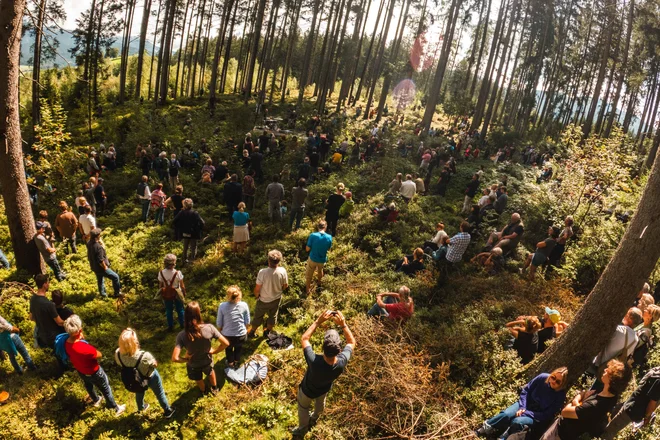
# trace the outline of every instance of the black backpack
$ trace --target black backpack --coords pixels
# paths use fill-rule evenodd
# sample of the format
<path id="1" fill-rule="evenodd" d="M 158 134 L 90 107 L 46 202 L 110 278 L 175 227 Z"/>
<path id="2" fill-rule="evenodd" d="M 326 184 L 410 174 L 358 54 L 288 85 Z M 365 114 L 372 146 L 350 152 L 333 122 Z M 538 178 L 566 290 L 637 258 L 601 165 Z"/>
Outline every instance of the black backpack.
<path id="1" fill-rule="evenodd" d="M 633 353 L 633 366 L 642 366 L 646 364 L 648 360 L 647 358 L 649 351 L 655 346 L 653 335 L 649 336 L 645 333 L 638 334 L 639 341 L 643 343 L 637 347 Z"/>
<path id="2" fill-rule="evenodd" d="M 134 393 L 143 392 L 148 389 L 148 383 L 149 379 L 145 377 L 138 371 L 138 367 L 144 354 L 144 351 L 139 357 L 134 367 L 128 367 L 121 361 L 121 354 L 118 353 L 117 357 L 122 367 L 121 372 L 121 378 L 124 385 L 127 390 Z"/>

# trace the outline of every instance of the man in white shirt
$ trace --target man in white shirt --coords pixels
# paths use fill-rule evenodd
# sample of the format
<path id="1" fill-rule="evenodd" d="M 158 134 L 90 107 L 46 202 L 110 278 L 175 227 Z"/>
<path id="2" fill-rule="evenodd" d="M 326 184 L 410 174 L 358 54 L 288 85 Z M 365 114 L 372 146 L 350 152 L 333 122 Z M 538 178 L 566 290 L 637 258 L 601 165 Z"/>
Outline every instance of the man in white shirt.
<path id="1" fill-rule="evenodd" d="M 86 212 L 79 217 L 79 225 L 81 232 L 83 241 L 86 243 L 90 237 L 90 233 L 92 229 L 96 228 L 96 220 L 92 214 L 91 206 L 87 205 L 84 208 Z"/>
<path id="2" fill-rule="evenodd" d="M 621 324 L 617 326 L 616 330 L 609 343 L 596 357 L 593 361 L 594 366 L 598 367 L 602 364 L 606 363 L 610 360 L 624 354 L 626 358 L 632 354 L 638 342 L 638 338 L 634 329 L 638 325 L 643 322 L 643 316 L 641 310 L 636 307 L 632 307 L 628 311 L 623 319 Z"/>
<path id="3" fill-rule="evenodd" d="M 247 337 L 254 338 L 256 329 L 262 324 L 265 315 L 268 315 L 264 332 L 264 336 L 267 336 L 273 329 L 276 323 L 283 290 L 288 287 L 288 275 L 285 268 L 278 266 L 283 258 L 281 252 L 277 250 L 271 250 L 268 254 L 268 268 L 261 269 L 258 274 L 254 291 L 257 301 L 250 331 Z"/>
<path id="4" fill-rule="evenodd" d="M 400 190 L 400 193 L 406 202 L 408 202 L 415 196 L 416 192 L 416 185 L 412 179 L 412 175 L 408 174 L 406 176 L 406 181 L 402 182 Z"/>

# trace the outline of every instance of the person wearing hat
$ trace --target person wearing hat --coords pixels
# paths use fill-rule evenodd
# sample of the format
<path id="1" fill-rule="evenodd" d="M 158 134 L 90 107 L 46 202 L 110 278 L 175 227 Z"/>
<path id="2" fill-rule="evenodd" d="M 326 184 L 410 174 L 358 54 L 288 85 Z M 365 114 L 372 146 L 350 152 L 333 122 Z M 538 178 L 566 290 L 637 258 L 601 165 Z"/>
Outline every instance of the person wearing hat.
<path id="1" fill-rule="evenodd" d="M 547 347 L 546 345 L 547 341 L 555 338 L 561 334 L 566 329 L 568 325 L 566 322 L 561 321 L 561 316 L 559 311 L 546 307 L 544 315 L 540 320 L 542 324 L 543 328 L 538 331 L 538 354 L 543 353 Z"/>
<path id="2" fill-rule="evenodd" d="M 326 397 L 331 388 L 333 383 L 343 372 L 351 356 L 356 345 L 355 339 L 342 313 L 338 311 L 327 310 L 318 317 L 311 325 L 302 336 L 301 341 L 307 366 L 305 375 L 299 387 L 297 396 L 298 408 L 299 426 L 292 431 L 294 437 L 301 438 L 306 434 L 310 426 L 316 422 L 324 409 Z M 323 343 L 323 351 L 322 355 L 315 354 L 310 342 L 310 338 L 319 326 L 328 320 L 332 321 L 342 329 L 347 343 L 342 350 L 341 338 L 336 330 L 330 329 L 325 332 Z M 314 412 L 310 414 L 309 410 L 311 405 L 314 400 Z"/>
<path id="3" fill-rule="evenodd" d="M 62 270 L 57 259 L 56 250 L 51 244 L 45 236 L 45 228 L 46 226 L 43 222 L 37 221 L 35 225 L 37 230 L 37 233 L 34 238 L 35 243 L 41 255 L 46 263 L 53 271 L 57 280 L 60 281 L 64 280 L 68 276 Z"/>
<path id="4" fill-rule="evenodd" d="M 115 297 L 120 297 L 123 295 L 120 289 L 121 287 L 119 275 L 110 269 L 110 263 L 107 257 L 104 245 L 101 242 L 100 236 L 103 231 L 99 228 L 95 228 L 90 231 L 90 239 L 87 244 L 87 256 L 90 264 L 91 270 L 95 273 L 97 280 L 99 292 L 104 299 L 107 298 L 104 281 L 104 278 L 109 278 L 112 282 Z"/>

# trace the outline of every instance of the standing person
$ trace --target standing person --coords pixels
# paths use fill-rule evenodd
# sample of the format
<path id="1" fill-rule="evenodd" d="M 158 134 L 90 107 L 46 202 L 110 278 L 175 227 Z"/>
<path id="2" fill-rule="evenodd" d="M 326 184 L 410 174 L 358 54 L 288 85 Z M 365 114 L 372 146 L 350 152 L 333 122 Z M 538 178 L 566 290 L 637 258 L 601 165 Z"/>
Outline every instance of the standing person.
<path id="1" fill-rule="evenodd" d="M 242 188 L 242 201 L 246 204 L 246 208 L 252 212 L 254 205 L 254 201 L 256 193 L 256 185 L 254 179 L 255 171 L 251 168 L 246 174 L 243 179 Z"/>
<path id="2" fill-rule="evenodd" d="M 146 150 L 141 150 L 139 164 L 142 171 L 142 174 L 148 176 L 150 173 L 152 166 L 151 160 L 147 154 Z"/>
<path id="3" fill-rule="evenodd" d="M 23 373 L 23 368 L 18 363 L 16 358 L 17 354 L 21 355 L 27 365 L 29 370 L 36 370 L 36 367 L 31 358 L 24 344 L 19 335 L 21 330 L 13 325 L 0 315 L 0 350 L 7 353 L 11 364 L 16 372 L 21 376 Z"/>
<path id="4" fill-rule="evenodd" d="M 105 372 L 98 362 L 102 355 L 96 348 L 83 339 L 82 322 L 78 315 L 73 315 L 64 322 L 64 328 L 68 336 L 64 344 L 65 350 L 73 367 L 79 374 L 83 381 L 91 402 L 93 406 L 98 407 L 105 398 L 106 402 L 106 408 L 114 410 L 116 417 L 120 415 L 126 410 L 126 405 L 119 405 L 115 402 L 108 378 Z M 102 395 L 99 397 L 94 389 L 95 385 L 100 390 Z"/>
<path id="5" fill-rule="evenodd" d="M 566 396 L 566 390 L 568 370 L 565 366 L 554 370 L 550 373 L 541 373 L 525 385 L 517 402 L 493 417 L 485 421 L 482 427 L 476 430 L 475 435 L 485 437 L 499 435 L 498 439 L 505 439 L 514 434 L 522 431 L 527 427 L 531 428 L 536 425 L 549 421 L 561 408 Z"/>
<path id="6" fill-rule="evenodd" d="M 184 330 L 177 335 L 176 342 L 172 355 L 172 362 L 186 363 L 188 379 L 195 381 L 202 393 L 206 393 L 206 386 L 204 380 L 204 374 L 209 378 L 210 390 L 213 393 L 217 392 L 217 382 L 214 368 L 213 355 L 229 346 L 229 342 L 212 324 L 205 324 L 201 316 L 200 306 L 195 300 L 187 304 L 185 311 Z M 218 347 L 212 349 L 212 339 L 217 339 L 221 342 Z M 180 351 L 185 348 L 187 354 L 182 357 Z"/>
<path id="7" fill-rule="evenodd" d="M 312 172 L 310 161 L 309 157 L 305 157 L 303 162 L 304 163 L 299 166 L 298 171 L 298 179 L 302 179 L 309 180 L 310 177 Z"/>
<path id="8" fill-rule="evenodd" d="M 132 369 L 137 372 L 140 378 L 145 380 L 147 385 L 154 393 L 164 413 L 164 418 L 171 418 L 175 411 L 169 404 L 163 385 L 161 377 L 157 369 L 158 363 L 152 354 L 146 351 L 140 349 L 140 344 L 135 330 L 128 328 L 122 331 L 118 341 L 118 348 L 115 352 L 115 362 L 123 368 Z M 135 394 L 137 407 L 139 412 L 146 411 L 150 405 L 143 402 L 146 389 L 143 391 L 137 391 Z"/>
<path id="9" fill-rule="evenodd" d="M 479 174 L 475 173 L 472 177 L 472 180 L 468 184 L 465 191 L 465 195 L 463 207 L 461 213 L 469 213 L 472 203 L 472 201 L 478 190 L 480 183 L 479 178 Z"/>
<path id="10" fill-rule="evenodd" d="M 230 342 L 229 346 L 225 350 L 227 366 L 235 370 L 240 364 L 240 357 L 243 345 L 247 339 L 247 327 L 250 323 L 249 307 L 242 299 L 242 292 L 238 286 L 232 285 L 226 289 L 226 301 L 220 304 L 217 313 L 216 326 L 223 336 Z"/>
<path id="11" fill-rule="evenodd" d="M 186 292 L 185 286 L 183 280 L 183 274 L 179 271 L 175 269 L 177 259 L 176 255 L 169 253 L 164 257 L 164 268 L 158 273 L 159 292 L 165 306 L 168 331 L 172 331 L 174 326 L 173 311 L 176 310 L 179 325 L 182 330 L 184 326 L 184 311 L 183 298 L 185 298 Z M 173 293 L 171 289 L 175 289 Z"/>
<path id="12" fill-rule="evenodd" d="M 154 223 L 159 223 L 157 224 L 163 225 L 164 221 L 165 205 L 166 195 L 163 190 L 163 183 L 158 183 L 155 190 L 151 194 L 151 205 L 150 209 L 155 211 Z"/>
<path id="13" fill-rule="evenodd" d="M 301 341 L 304 355 L 307 365 L 306 373 L 299 387 L 297 396 L 299 425 L 293 431 L 294 437 L 302 438 L 307 432 L 311 425 L 315 424 L 325 408 L 325 401 L 328 393 L 331 389 L 334 381 L 342 374 L 351 357 L 356 345 L 356 341 L 341 312 L 327 310 L 316 319 L 302 336 Z M 324 335 L 322 350 L 322 355 L 315 354 L 310 339 L 318 327 L 328 320 L 332 321 L 343 330 L 346 341 L 345 348 L 341 348 L 341 339 L 337 331 L 333 329 L 327 330 Z M 314 412 L 310 414 L 311 403 L 314 402 Z"/>
<path id="14" fill-rule="evenodd" d="M 105 208 L 107 204 L 107 196 L 104 190 L 103 184 L 104 180 L 99 177 L 97 184 L 94 188 L 94 195 L 96 203 L 96 210 L 99 215 L 103 215 Z"/>
<path id="15" fill-rule="evenodd" d="M 100 168 L 99 165 L 96 160 L 96 153 L 97 152 L 93 151 L 89 153 L 89 154 L 86 168 L 89 176 L 95 176 L 100 172 Z"/>
<path id="16" fill-rule="evenodd" d="M 285 191 L 283 185 L 279 181 L 279 175 L 275 174 L 272 178 L 272 182 L 266 187 L 266 197 L 269 203 L 268 210 L 268 214 L 271 221 L 275 224 L 279 224 L 281 221 L 281 215 L 280 204 L 283 199 L 284 201 Z"/>
<path id="17" fill-rule="evenodd" d="M 239 253 L 243 254 L 244 252 L 250 237 L 249 232 L 249 225 L 250 217 L 249 213 L 245 212 L 245 203 L 241 202 L 238 205 L 238 210 L 233 212 L 232 216 L 234 223 L 233 236 L 232 249 L 235 253 Z"/>
<path id="18" fill-rule="evenodd" d="M 175 189 L 174 194 L 165 200 L 165 207 L 169 209 L 173 209 L 173 219 L 182 211 L 183 207 L 183 202 L 184 198 L 182 194 L 183 190 L 183 186 L 178 184 Z M 177 239 L 181 238 L 178 233 L 175 233 Z"/>
<path id="19" fill-rule="evenodd" d="M 169 180 L 169 184 L 171 189 L 175 188 L 179 183 L 179 170 L 181 167 L 181 165 L 177 158 L 176 154 L 172 153 L 169 161 L 168 168 Z"/>
<path id="20" fill-rule="evenodd" d="M 147 175 L 143 175 L 140 182 L 137 187 L 136 193 L 141 203 L 142 211 L 142 221 L 146 223 L 149 216 L 149 210 L 151 202 L 151 192 L 149 188 Z"/>
<path id="21" fill-rule="evenodd" d="M 93 216 L 96 216 L 96 200 L 94 191 L 96 187 L 90 185 L 89 183 L 85 182 L 82 187 L 83 189 L 83 193 L 84 197 L 88 204 L 92 209 Z"/>
<path id="22" fill-rule="evenodd" d="M 238 181 L 238 177 L 236 174 L 232 174 L 229 181 L 224 184 L 223 192 L 224 200 L 228 210 L 229 217 L 232 218 L 233 213 L 237 208 L 238 204 L 242 201 L 242 185 Z"/>
<path id="23" fill-rule="evenodd" d="M 646 373 L 633 393 L 623 404 L 619 411 L 612 418 L 601 437 L 605 440 L 611 440 L 615 438 L 619 432 L 631 423 L 642 424 L 642 426 L 648 426 L 652 421 L 654 417 L 654 413 L 660 400 L 660 366 L 651 369 Z"/>
<path id="24" fill-rule="evenodd" d="M 56 250 L 46 238 L 45 235 L 45 223 L 37 221 L 35 226 L 36 226 L 37 233 L 34 238 L 34 241 L 41 255 L 48 266 L 52 269 L 57 280 L 60 281 L 66 279 L 67 275 L 61 268 L 57 259 Z"/>
<path id="25" fill-rule="evenodd" d="M 257 300 L 254 313 L 254 317 L 248 337 L 254 337 L 256 329 L 261 325 L 266 314 L 269 316 L 263 331 L 264 337 L 268 335 L 273 329 L 277 321 L 283 290 L 288 288 L 288 275 L 286 269 L 279 265 L 283 258 L 281 252 L 277 250 L 272 250 L 268 252 L 268 267 L 260 270 L 257 277 L 254 293 Z"/>
<path id="26" fill-rule="evenodd" d="M 52 246 L 55 242 L 55 236 L 51 225 L 48 219 L 48 212 L 45 210 L 41 210 L 39 213 L 39 219 L 36 221 L 43 223 L 45 229 L 44 236 Z"/>
<path id="27" fill-rule="evenodd" d="M 64 201 L 60 201 L 59 206 L 60 212 L 57 216 L 55 222 L 55 227 L 60 235 L 64 244 L 65 254 L 69 254 L 69 248 L 73 254 L 77 253 L 76 240 L 76 231 L 78 228 L 78 220 L 73 212 L 69 209 L 68 204 Z"/>
<path id="28" fill-rule="evenodd" d="M 154 163 L 154 167 L 157 173 L 160 182 L 166 181 L 168 175 L 169 161 L 167 158 L 167 152 L 161 151 L 158 157 Z"/>
<path id="29" fill-rule="evenodd" d="M 250 164 L 251 168 L 255 171 L 255 177 L 258 182 L 262 183 L 264 178 L 262 166 L 263 160 L 263 155 L 260 151 L 260 147 L 255 145 L 254 151 L 250 157 Z"/>
<path id="30" fill-rule="evenodd" d="M 89 239 L 92 228 L 93 230 L 96 226 L 96 220 L 89 205 L 85 205 L 84 209 L 84 213 L 79 218 L 78 224 L 80 229 L 83 242 L 86 244 Z"/>
<path id="31" fill-rule="evenodd" d="M 206 173 L 208 173 L 212 181 L 214 180 L 214 176 L 216 171 L 216 169 L 213 165 L 213 163 L 212 159 L 208 158 L 206 161 L 204 166 L 202 167 L 201 172 L 202 176 Z"/>
<path id="32" fill-rule="evenodd" d="M 292 189 L 292 204 L 290 214 L 289 225 L 294 231 L 300 228 L 300 225 L 305 212 L 305 202 L 308 195 L 308 191 L 306 187 L 306 179 L 301 177 L 298 181 L 297 186 Z M 296 224 L 295 229 L 293 227 L 294 219 Z"/>
<path id="33" fill-rule="evenodd" d="M 183 255 L 184 265 L 188 264 L 196 258 L 198 240 L 202 238 L 203 229 L 205 225 L 204 221 L 196 210 L 193 210 L 193 201 L 189 198 L 183 199 L 183 209 L 174 219 L 173 224 L 176 230 L 180 231 L 183 241 Z M 188 252 L 190 249 L 190 256 Z"/>
<path id="34" fill-rule="evenodd" d="M 324 266 L 327 261 L 327 251 L 331 248 L 333 240 L 332 236 L 326 233 L 327 224 L 325 220 L 320 220 L 316 226 L 317 232 L 311 233 L 307 241 L 306 250 L 309 254 L 306 266 L 306 289 L 308 296 L 310 293 L 312 280 L 315 272 L 318 272 L 317 279 L 317 287 L 320 286 L 323 275 Z"/>
<path id="35" fill-rule="evenodd" d="M 121 289 L 120 278 L 114 271 L 110 269 L 110 263 L 107 257 L 105 248 L 100 239 L 102 230 L 98 228 L 94 228 L 90 234 L 90 239 L 87 244 L 87 255 L 91 269 L 95 274 L 97 279 L 98 287 L 100 295 L 105 299 L 107 296 L 105 287 L 104 278 L 109 278 L 112 282 L 114 294 L 116 298 L 123 296 Z"/>
<path id="36" fill-rule="evenodd" d="M 334 237 L 336 234 L 337 224 L 339 217 L 339 211 L 346 200 L 343 194 L 345 187 L 343 183 L 338 183 L 336 187 L 336 192 L 328 197 L 325 203 L 326 207 L 326 214 L 325 219 L 328 226 L 328 233 Z"/>
<path id="37" fill-rule="evenodd" d="M 40 348 L 48 347 L 54 350 L 55 340 L 57 335 L 64 332 L 63 325 L 63 321 L 58 314 L 55 304 L 46 298 L 49 287 L 49 276 L 45 274 L 37 274 L 34 278 L 37 287 L 37 291 L 31 296 L 29 309 L 30 319 L 34 321 L 36 325 L 36 340 Z"/>
<path id="38" fill-rule="evenodd" d="M 406 203 L 410 202 L 417 192 L 417 188 L 410 174 L 406 174 L 406 179 L 403 183 L 402 181 L 399 192 L 402 197 L 406 202 Z"/>

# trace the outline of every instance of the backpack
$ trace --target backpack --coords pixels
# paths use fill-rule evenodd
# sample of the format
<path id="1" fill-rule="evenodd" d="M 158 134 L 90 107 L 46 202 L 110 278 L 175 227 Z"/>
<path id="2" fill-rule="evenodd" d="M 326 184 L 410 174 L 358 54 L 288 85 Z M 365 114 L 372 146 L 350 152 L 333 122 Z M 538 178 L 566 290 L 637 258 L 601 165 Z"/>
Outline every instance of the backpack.
<path id="1" fill-rule="evenodd" d="M 178 165 L 176 160 L 170 160 L 169 165 L 169 175 L 175 177 L 173 176 L 178 176 Z"/>
<path id="2" fill-rule="evenodd" d="M 148 185 L 146 183 L 142 182 L 138 184 L 136 192 L 137 196 L 143 197 L 145 193 L 145 190 Z"/>
<path id="3" fill-rule="evenodd" d="M 172 300 L 176 299 L 178 295 L 177 290 L 173 288 L 173 284 L 178 274 L 178 271 L 175 271 L 172 278 L 166 286 L 160 289 L 160 293 L 161 297 L 165 300 Z M 162 270 L 161 273 L 162 278 L 166 281 Z"/>
<path id="4" fill-rule="evenodd" d="M 138 367 L 144 354 L 144 351 L 139 357 L 134 367 L 128 367 L 121 361 L 121 354 L 116 355 L 121 365 L 121 378 L 124 385 L 127 390 L 134 393 L 143 392 L 148 389 L 148 378 L 144 377 L 138 370 Z"/>
<path id="5" fill-rule="evenodd" d="M 647 364 L 647 357 L 650 349 L 654 347 L 654 343 L 653 336 L 649 335 L 645 332 L 638 332 L 639 344 L 633 353 L 633 366 L 641 366 Z"/>

